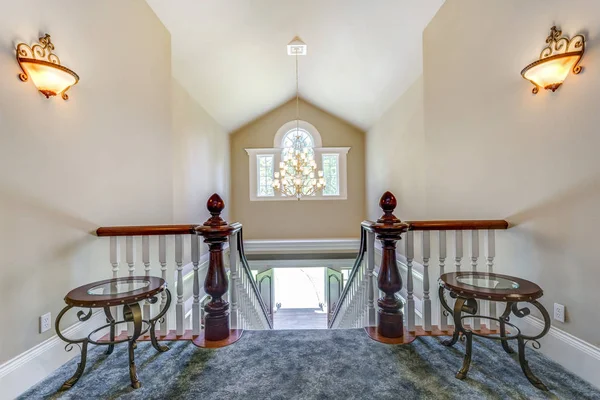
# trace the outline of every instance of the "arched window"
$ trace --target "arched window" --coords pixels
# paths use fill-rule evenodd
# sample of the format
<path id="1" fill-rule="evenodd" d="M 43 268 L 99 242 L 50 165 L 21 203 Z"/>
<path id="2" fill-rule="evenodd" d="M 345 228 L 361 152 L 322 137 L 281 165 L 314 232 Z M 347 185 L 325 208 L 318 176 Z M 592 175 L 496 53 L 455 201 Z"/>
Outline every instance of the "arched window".
<path id="1" fill-rule="evenodd" d="M 310 156 L 314 156 L 314 144 L 313 139 L 310 133 L 303 129 L 298 129 L 294 128 L 286 133 L 283 137 L 281 142 L 282 152 L 282 157 L 284 157 L 294 150 L 302 151 L 304 148 L 308 148 Z"/>
<path id="2" fill-rule="evenodd" d="M 295 145 L 299 147 L 299 149 L 305 148 L 313 148 L 314 146 L 312 136 L 306 131 L 302 129 L 293 129 L 284 135 L 282 142 L 282 146 L 284 149 L 293 147 Z"/>
<path id="3" fill-rule="evenodd" d="M 279 170 L 279 164 L 290 151 L 307 149 L 317 163 L 317 169 L 323 171 L 326 184 L 325 189 L 312 196 L 307 196 L 306 199 L 317 200 L 342 200 L 347 199 L 347 185 L 346 166 L 349 147 L 322 147 L 321 135 L 315 126 L 305 121 L 292 120 L 280 127 L 274 137 L 273 148 L 255 149 L 245 149 L 249 155 L 249 184 L 251 201 L 272 200 L 295 200 L 295 197 L 284 197 L 272 187 L 274 172 Z"/>

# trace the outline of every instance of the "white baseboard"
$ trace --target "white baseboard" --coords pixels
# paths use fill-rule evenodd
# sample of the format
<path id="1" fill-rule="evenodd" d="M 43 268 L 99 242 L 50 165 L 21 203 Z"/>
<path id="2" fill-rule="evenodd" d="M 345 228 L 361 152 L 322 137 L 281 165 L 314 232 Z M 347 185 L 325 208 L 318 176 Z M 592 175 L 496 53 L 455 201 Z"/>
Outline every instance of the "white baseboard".
<path id="1" fill-rule="evenodd" d="M 29 388 L 45 378 L 54 371 L 72 358 L 81 355 L 76 345 L 70 353 L 65 351 L 65 344 L 56 334 L 50 338 L 10 360 L 0 366 L 0 399 L 14 399 Z M 87 322 L 77 322 L 62 332 L 65 337 L 72 338 L 77 338 L 88 334 L 95 326 L 99 326 L 105 323 L 104 314 L 101 310 L 94 313 Z"/>
<path id="2" fill-rule="evenodd" d="M 600 388 L 600 352 L 600 348 L 574 336 L 556 327 L 551 327 L 547 335 L 540 340 L 541 348 L 539 351 L 568 370 L 579 376 L 598 388 Z M 540 332 L 544 325 L 541 319 L 530 315 L 522 319 L 516 318 L 511 318 L 511 322 L 514 323 L 526 332 Z"/>

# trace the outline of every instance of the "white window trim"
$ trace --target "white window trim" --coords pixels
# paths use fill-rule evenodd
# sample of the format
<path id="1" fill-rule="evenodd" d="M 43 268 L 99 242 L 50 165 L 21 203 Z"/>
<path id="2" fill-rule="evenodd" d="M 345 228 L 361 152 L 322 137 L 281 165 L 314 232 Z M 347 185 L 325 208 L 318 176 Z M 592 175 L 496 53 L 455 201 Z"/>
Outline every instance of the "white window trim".
<path id="1" fill-rule="evenodd" d="M 276 153 L 277 149 L 269 148 L 263 149 L 245 149 L 249 156 L 249 182 L 250 200 L 255 201 L 274 200 L 277 195 L 276 190 L 274 196 L 258 196 L 258 181 L 257 183 L 258 174 L 257 155 L 272 155 L 274 159 L 274 170 L 278 166 L 279 158 Z"/>
<path id="2" fill-rule="evenodd" d="M 338 154 L 339 166 L 338 164 L 339 174 L 340 195 L 324 195 L 320 192 L 313 196 L 303 196 L 302 201 L 308 200 L 313 201 L 347 200 L 347 157 L 350 147 L 315 147 L 314 150 L 318 170 L 322 170 L 322 154 Z M 283 196 L 275 189 L 275 196 L 257 196 L 257 155 L 274 155 L 274 170 L 277 171 L 281 156 L 282 148 L 276 148 L 251 148 L 245 149 L 249 157 L 249 193 L 250 201 L 297 201 L 296 197 L 289 197 Z M 289 131 L 288 129 L 284 134 Z"/>
<path id="3" fill-rule="evenodd" d="M 277 131 L 274 138 L 274 148 L 282 148 L 282 141 L 285 135 L 291 130 L 295 130 L 298 125 L 299 130 L 300 129 L 304 130 L 309 133 L 312 137 L 313 141 L 313 147 L 316 148 L 322 147 L 322 141 L 321 136 L 315 126 L 306 121 L 301 120 L 297 121 L 293 120 L 286 123 L 281 127 Z"/>

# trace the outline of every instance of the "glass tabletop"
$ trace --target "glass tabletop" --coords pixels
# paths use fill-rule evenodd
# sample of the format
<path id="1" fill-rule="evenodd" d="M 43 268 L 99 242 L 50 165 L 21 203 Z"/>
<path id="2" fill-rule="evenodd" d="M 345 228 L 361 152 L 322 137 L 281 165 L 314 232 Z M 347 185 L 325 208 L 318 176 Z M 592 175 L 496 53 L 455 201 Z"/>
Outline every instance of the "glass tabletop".
<path id="1" fill-rule="evenodd" d="M 134 280 L 118 282 L 114 283 L 105 283 L 88 289 L 87 293 L 90 295 L 107 295 L 122 294 L 145 288 L 150 285 L 150 281 L 143 279 L 134 279 Z"/>
<path id="2" fill-rule="evenodd" d="M 519 284 L 509 279 L 504 278 L 500 277 L 491 277 L 487 275 L 473 273 L 475 274 L 461 275 L 457 276 L 457 281 L 463 284 L 479 288 L 496 289 L 500 290 L 515 289 L 519 289 Z"/>

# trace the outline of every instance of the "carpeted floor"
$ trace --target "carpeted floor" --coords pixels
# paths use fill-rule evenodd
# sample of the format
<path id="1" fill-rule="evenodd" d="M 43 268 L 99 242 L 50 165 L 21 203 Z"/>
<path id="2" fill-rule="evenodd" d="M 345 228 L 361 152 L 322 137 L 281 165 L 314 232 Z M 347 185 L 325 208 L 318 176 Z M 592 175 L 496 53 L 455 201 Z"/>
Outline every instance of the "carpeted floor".
<path id="1" fill-rule="evenodd" d="M 453 348 L 446 348 L 439 343 L 443 338 L 426 337 L 417 339 L 412 345 L 391 346 L 374 342 L 361 330 L 246 331 L 240 341 L 231 346 L 216 350 L 199 349 L 189 342 L 172 342 L 169 352 L 159 354 L 146 342 L 140 343 L 136 351 L 138 374 L 143 386 L 137 390 L 130 388 L 126 345 L 118 346 L 110 357 L 103 354 L 104 348 L 95 348 L 90 352 L 85 373 L 78 383 L 66 393 L 55 393 L 63 382 L 73 374 L 77 360 L 72 360 L 23 395 L 22 399 L 279 399 L 537 399 L 600 399 L 600 392 L 535 351 L 528 349 L 528 357 L 532 369 L 552 391 L 546 394 L 533 387 L 522 374 L 515 355 L 507 355 L 496 341 L 475 340 L 474 355 L 468 378 L 462 382 L 454 377 L 461 364 L 464 347 L 460 342 Z"/>

